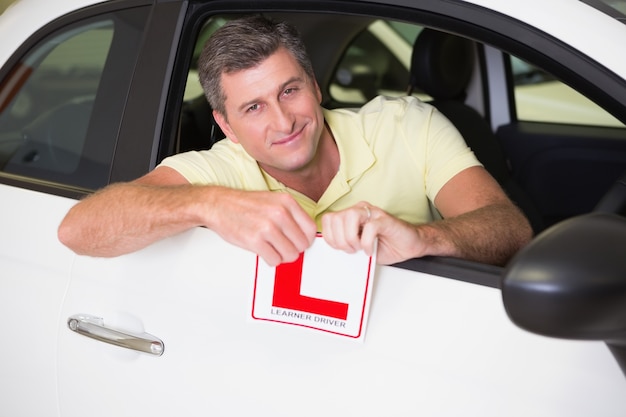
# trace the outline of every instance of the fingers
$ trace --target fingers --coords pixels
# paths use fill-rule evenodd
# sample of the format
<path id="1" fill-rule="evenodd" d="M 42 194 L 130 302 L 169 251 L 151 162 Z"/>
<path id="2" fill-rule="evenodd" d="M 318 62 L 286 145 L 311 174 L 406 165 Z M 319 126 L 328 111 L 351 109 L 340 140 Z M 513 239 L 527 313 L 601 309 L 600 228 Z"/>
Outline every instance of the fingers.
<path id="1" fill-rule="evenodd" d="M 362 249 L 368 256 L 372 256 L 376 251 L 377 242 L 379 234 L 379 229 L 378 224 L 372 224 L 370 225 L 364 225 L 367 227 L 363 227 L 360 240 Z"/>
<path id="2" fill-rule="evenodd" d="M 361 250 L 365 250 L 368 255 L 372 255 L 377 233 L 375 225 L 373 224 L 374 216 L 378 213 L 378 209 L 364 202 L 362 202 L 348 209 L 338 212 L 328 213 L 322 218 L 323 236 L 330 246 L 351 253 Z"/>
<path id="3" fill-rule="evenodd" d="M 315 238 L 317 231 L 316 223 L 309 216 L 293 199 L 289 199 L 274 217 L 270 217 L 267 230 L 263 233 L 257 252 L 270 266 L 274 266 L 283 263 L 295 261 L 301 253 L 311 246 Z M 284 213 L 282 208 L 287 209 Z"/>
<path id="4" fill-rule="evenodd" d="M 316 223 L 301 207 L 295 200 L 291 199 L 292 204 L 289 205 L 291 216 L 297 226 L 294 230 L 296 236 L 291 236 L 291 240 L 300 242 L 298 246 L 300 253 L 312 245 L 318 231 Z"/>
<path id="5" fill-rule="evenodd" d="M 326 241 L 331 247 L 351 253 L 362 250 L 369 256 L 376 254 L 376 262 L 380 264 L 393 264 L 417 256 L 422 256 L 425 244 L 424 239 L 417 226 L 395 217 L 381 209 L 367 203 L 361 202 L 350 208 L 337 212 L 325 214 L 322 220 L 322 233 Z"/>
<path id="6" fill-rule="evenodd" d="M 220 199 L 222 209 L 218 211 L 213 211 L 215 216 L 210 224 L 212 229 L 219 233 L 227 241 L 257 254 L 271 266 L 282 263 L 295 261 L 301 252 L 305 250 L 312 244 L 317 232 L 315 223 L 293 198 L 287 194 L 283 194 L 267 192 L 247 192 L 235 190 L 224 190 Z"/>
<path id="7" fill-rule="evenodd" d="M 295 261 L 303 250 L 298 250 L 289 240 L 277 235 L 272 238 L 272 239 L 259 241 L 252 250 L 258 254 L 269 266 L 276 266 L 283 263 L 287 263 Z"/>

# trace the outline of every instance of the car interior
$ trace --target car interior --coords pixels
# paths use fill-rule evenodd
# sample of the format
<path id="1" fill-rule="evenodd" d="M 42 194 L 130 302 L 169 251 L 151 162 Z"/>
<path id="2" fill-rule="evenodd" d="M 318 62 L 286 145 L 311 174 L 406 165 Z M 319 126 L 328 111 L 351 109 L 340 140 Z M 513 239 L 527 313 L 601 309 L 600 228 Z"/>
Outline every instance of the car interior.
<path id="1" fill-rule="evenodd" d="M 401 80 L 395 80 L 395 89 L 399 90 L 399 94 L 414 94 L 437 107 L 459 130 L 480 161 L 501 185 L 515 203 L 525 212 L 536 234 L 545 228 L 543 219 L 527 192 L 516 182 L 509 167 L 507 157 L 485 117 L 466 103 L 470 86 L 482 48 L 480 43 L 432 28 L 420 28 L 412 49 L 410 67 Z M 381 82 L 375 71 L 363 71 L 362 61 L 351 62 L 342 55 L 358 35 L 363 33 L 375 20 L 370 18 L 339 16 L 326 16 L 322 19 L 298 19 L 291 15 L 286 16 L 276 15 L 275 19 L 287 19 L 295 21 L 307 44 L 324 97 L 323 105 L 328 108 L 341 107 L 356 107 L 363 103 L 340 102 L 329 93 L 329 89 L 323 87 L 337 83 L 359 90 L 367 100 L 379 94 Z M 184 102 L 181 112 L 180 131 L 177 151 L 208 149 L 216 142 L 225 137 L 213 119 L 210 107 L 202 93 Z M 344 48 L 323 48 L 324 41 L 310 39 L 321 36 L 342 40 Z M 342 72 L 348 71 L 351 77 L 348 81 L 340 79 Z M 213 30 L 218 26 L 210 23 L 205 26 Z M 390 61 L 387 57 L 381 56 L 381 62 Z M 200 39 L 205 40 L 208 34 L 203 34 Z M 339 67 L 335 72 L 326 69 Z M 202 91 L 195 86 L 195 92 Z M 199 44 L 196 51 L 201 49 Z"/>
<path id="2" fill-rule="evenodd" d="M 447 117 L 461 133 L 467 143 L 487 170 L 499 183 L 509 196 L 524 211 L 535 232 L 543 229 L 541 217 L 529 197 L 513 179 L 506 162 L 506 157 L 485 118 L 474 109 L 465 103 L 467 92 L 474 67 L 474 59 L 480 46 L 473 41 L 443 32 L 427 28 L 420 33 L 414 44 L 411 63 L 410 91 L 419 88 L 434 99 L 428 101 Z"/>

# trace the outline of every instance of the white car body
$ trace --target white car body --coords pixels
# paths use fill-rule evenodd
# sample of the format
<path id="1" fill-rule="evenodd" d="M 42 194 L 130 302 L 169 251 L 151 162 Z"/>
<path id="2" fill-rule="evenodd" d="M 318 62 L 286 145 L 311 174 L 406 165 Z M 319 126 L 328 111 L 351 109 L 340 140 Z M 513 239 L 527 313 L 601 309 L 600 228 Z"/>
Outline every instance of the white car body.
<path id="1" fill-rule="evenodd" d="M 506 317 L 500 290 L 388 266 L 378 266 L 366 337 L 362 343 L 302 328 L 249 321 L 256 255 L 223 242 L 215 233 L 200 227 L 162 241 L 136 253 L 106 260 L 77 256 L 58 242 L 55 228 L 76 200 L 0 184 L 0 268 L 0 416 L 168 416 L 172 415 L 265 416 L 373 415 L 396 416 L 626 416 L 626 379 L 603 342 L 556 340 L 520 330 Z M 626 27 L 581 2 L 563 0 L 512 2 L 496 0 L 475 0 L 477 4 L 514 17 L 566 42 L 626 80 L 626 65 L 621 44 L 603 39 L 626 39 Z M 98 2 L 91 0 L 19 0 L 0 16 L 0 66 L 38 28 L 62 15 Z M 133 352 L 77 335 L 68 329 L 67 319 L 76 314 L 95 315 L 114 328 L 155 335 L 165 342 L 165 353 L 159 357 Z M 552 18 L 567 3 L 568 18 Z M 581 31 L 581 21 L 585 27 L 603 29 Z M 506 111 L 497 122 L 506 122 Z"/>

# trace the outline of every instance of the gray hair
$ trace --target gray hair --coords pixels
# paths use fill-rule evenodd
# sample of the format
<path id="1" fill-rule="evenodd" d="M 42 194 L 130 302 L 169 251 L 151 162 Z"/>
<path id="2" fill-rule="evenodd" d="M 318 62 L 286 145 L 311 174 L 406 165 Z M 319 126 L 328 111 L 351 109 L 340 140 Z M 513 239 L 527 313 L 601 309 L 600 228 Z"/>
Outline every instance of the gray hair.
<path id="1" fill-rule="evenodd" d="M 198 61 L 199 78 L 206 97 L 212 108 L 226 117 L 225 106 L 226 97 L 221 85 L 221 75 L 252 68 L 258 65 L 282 47 L 289 51 L 311 80 L 315 79 L 314 71 L 305 47 L 300 35 L 294 26 L 285 22 L 274 22 L 262 16 L 251 16 L 230 21 L 220 28 L 209 38 L 204 47 Z"/>

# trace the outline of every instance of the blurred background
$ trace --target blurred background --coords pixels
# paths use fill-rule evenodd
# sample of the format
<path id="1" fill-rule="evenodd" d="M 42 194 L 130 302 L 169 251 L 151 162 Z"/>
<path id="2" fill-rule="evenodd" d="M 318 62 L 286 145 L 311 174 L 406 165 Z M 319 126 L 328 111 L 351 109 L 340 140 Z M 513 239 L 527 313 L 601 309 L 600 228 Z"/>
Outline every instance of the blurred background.
<path id="1" fill-rule="evenodd" d="M 15 1 L 16 0 L 0 0 L 0 13 L 4 12 L 4 11 L 9 5 Z"/>

